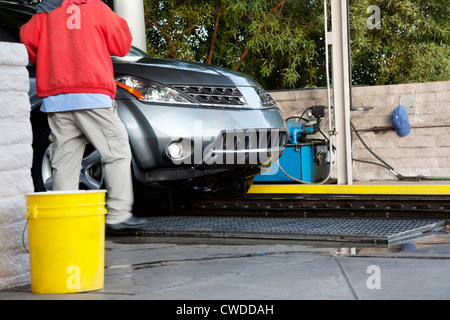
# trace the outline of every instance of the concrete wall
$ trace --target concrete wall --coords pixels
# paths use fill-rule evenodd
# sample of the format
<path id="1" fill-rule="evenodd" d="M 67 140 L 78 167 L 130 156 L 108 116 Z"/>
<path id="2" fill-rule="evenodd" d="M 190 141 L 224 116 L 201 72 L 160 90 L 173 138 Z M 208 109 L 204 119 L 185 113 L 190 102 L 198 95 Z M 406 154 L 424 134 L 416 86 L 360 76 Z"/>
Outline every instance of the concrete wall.
<path id="1" fill-rule="evenodd" d="M 404 176 L 450 176 L 450 81 L 440 82 L 379 86 L 357 87 L 352 88 L 353 107 L 374 107 L 366 111 L 352 111 L 351 119 L 357 129 L 372 129 L 367 131 L 360 131 L 360 135 L 369 147 L 400 174 Z M 279 105 L 285 118 L 301 114 L 303 110 L 316 104 L 327 105 L 327 93 L 325 89 L 306 89 L 299 90 L 274 91 L 270 93 Z M 415 99 L 415 113 L 408 116 L 412 129 L 409 135 L 402 137 L 398 136 L 390 121 L 392 113 L 400 103 L 400 96 L 413 95 Z M 355 182 L 363 182 L 385 180 L 397 180 L 396 176 L 387 170 L 378 166 L 354 161 L 353 166 L 353 178 Z M 380 162 L 369 153 L 353 132 L 352 154 L 354 159 Z M 325 118 L 322 125 L 322 131 L 328 130 L 328 122 Z M 377 130 L 381 127 L 389 127 L 391 130 Z"/>
<path id="2" fill-rule="evenodd" d="M 30 105 L 28 97 L 29 84 L 28 79 L 28 73 L 25 67 L 29 61 L 24 45 L 0 42 L 0 156 L 0 238 L 0 290 L 29 283 L 29 257 L 22 243 L 22 235 L 26 221 L 24 217 L 26 210 L 24 194 L 33 192 L 33 185 L 30 173 L 32 158 L 32 132 L 29 118 L 30 114 Z M 28 243 L 26 236 L 24 241 Z"/>

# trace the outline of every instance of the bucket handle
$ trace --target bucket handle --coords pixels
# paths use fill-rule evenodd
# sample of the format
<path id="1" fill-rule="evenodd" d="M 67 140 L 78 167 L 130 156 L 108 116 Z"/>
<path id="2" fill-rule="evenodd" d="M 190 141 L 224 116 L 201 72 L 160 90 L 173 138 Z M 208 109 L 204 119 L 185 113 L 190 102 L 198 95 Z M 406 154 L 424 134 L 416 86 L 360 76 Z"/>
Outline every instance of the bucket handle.
<path id="1" fill-rule="evenodd" d="M 24 227 L 22 235 L 22 243 L 24 248 L 27 253 L 29 253 L 29 251 L 26 246 L 25 241 L 25 232 L 27 228 L 29 220 L 31 216 L 32 215 L 28 215 L 25 226 Z"/>
<path id="2" fill-rule="evenodd" d="M 23 230 L 22 237 L 22 243 L 24 248 L 27 253 L 29 253 L 29 251 L 26 246 L 25 241 L 25 232 L 27 228 L 30 218 L 32 218 L 36 219 L 38 214 L 38 212 L 37 205 L 34 205 L 30 211 L 25 214 L 25 218 L 27 218 L 26 223 Z"/>

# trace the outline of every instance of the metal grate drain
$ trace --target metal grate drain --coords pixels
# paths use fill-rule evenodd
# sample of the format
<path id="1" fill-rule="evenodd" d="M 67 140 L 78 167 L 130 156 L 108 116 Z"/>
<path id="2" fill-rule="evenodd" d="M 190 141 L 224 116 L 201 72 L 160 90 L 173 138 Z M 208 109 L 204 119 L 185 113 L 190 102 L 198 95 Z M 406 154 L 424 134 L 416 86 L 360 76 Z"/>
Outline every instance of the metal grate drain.
<path id="1" fill-rule="evenodd" d="M 246 238 L 300 240 L 343 241 L 372 242 L 386 243 L 394 242 L 419 236 L 426 232 L 431 231 L 446 224 L 444 220 L 363 218 L 268 218 L 242 217 L 203 217 L 181 216 L 179 217 L 155 217 L 149 218 L 150 223 L 143 233 L 149 235 L 215 237 L 235 237 Z"/>

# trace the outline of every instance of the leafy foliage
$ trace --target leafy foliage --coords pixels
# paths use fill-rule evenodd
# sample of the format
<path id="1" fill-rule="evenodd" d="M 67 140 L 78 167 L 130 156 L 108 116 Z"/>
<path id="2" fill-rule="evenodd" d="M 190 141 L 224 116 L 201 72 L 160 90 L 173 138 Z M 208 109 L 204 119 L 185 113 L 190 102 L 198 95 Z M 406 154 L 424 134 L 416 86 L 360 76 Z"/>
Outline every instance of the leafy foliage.
<path id="1" fill-rule="evenodd" d="M 363 84 L 392 84 L 414 82 L 443 81 L 450 80 L 450 25 L 449 12 L 450 4 L 449 0 L 440 1 L 406 0 L 394 1 L 350 0 L 352 62 L 354 83 Z M 381 10 L 381 28 L 369 30 L 366 25 L 366 21 L 360 18 L 367 13 L 367 8 L 375 3 Z"/>
<path id="2" fill-rule="evenodd" d="M 325 86 L 325 64 L 323 0 L 211 0 L 207 1 L 193 0 L 144 0 L 147 28 L 148 52 L 153 55 L 213 64 L 240 71 L 252 77 L 268 89 L 299 88 Z M 353 84 L 376 85 L 450 80 L 450 0 L 349 0 L 352 68 Z M 370 15 L 368 8 L 373 5 L 379 6 L 381 14 L 381 29 L 369 29 L 366 22 Z M 104 0 L 111 7 L 113 0 Z M 29 0 L 36 3 L 40 0 Z"/>
<path id="3" fill-rule="evenodd" d="M 149 52 L 155 55 L 211 63 L 241 71 L 251 76 L 270 89 L 325 86 L 323 1 L 305 0 L 239 0 L 187 1 L 155 1 L 145 0 L 148 25 Z M 450 80 L 449 1 L 399 0 L 350 0 L 351 53 L 354 84 L 392 84 L 396 83 Z M 370 14 L 367 10 L 370 5 L 377 5 L 381 10 L 381 29 L 368 29 L 367 20 Z"/>
<path id="4" fill-rule="evenodd" d="M 320 14 L 315 13 L 320 10 L 320 1 L 256 0 L 246 1 L 239 0 L 187 1 L 180 0 L 172 1 L 154 1 L 146 0 L 145 4 L 148 27 L 149 53 L 158 56 L 200 61 L 238 70 L 256 79 L 268 88 L 278 88 L 315 85 L 318 71 L 318 63 L 322 63 L 317 51 L 317 42 L 321 36 L 323 22 Z"/>

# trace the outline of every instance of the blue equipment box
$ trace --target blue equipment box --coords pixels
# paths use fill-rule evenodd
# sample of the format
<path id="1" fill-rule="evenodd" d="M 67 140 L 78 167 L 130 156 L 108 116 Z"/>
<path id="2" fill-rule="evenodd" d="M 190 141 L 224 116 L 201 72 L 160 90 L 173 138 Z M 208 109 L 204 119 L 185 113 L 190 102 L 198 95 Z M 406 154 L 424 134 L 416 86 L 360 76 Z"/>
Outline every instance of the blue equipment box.
<path id="1" fill-rule="evenodd" d="M 328 175 L 330 166 L 328 154 L 328 145 L 325 143 L 316 144 L 318 143 L 306 143 L 299 145 L 287 145 L 282 155 L 277 162 L 272 163 L 269 170 L 255 177 L 254 182 L 297 182 L 314 183 L 323 181 Z"/>

